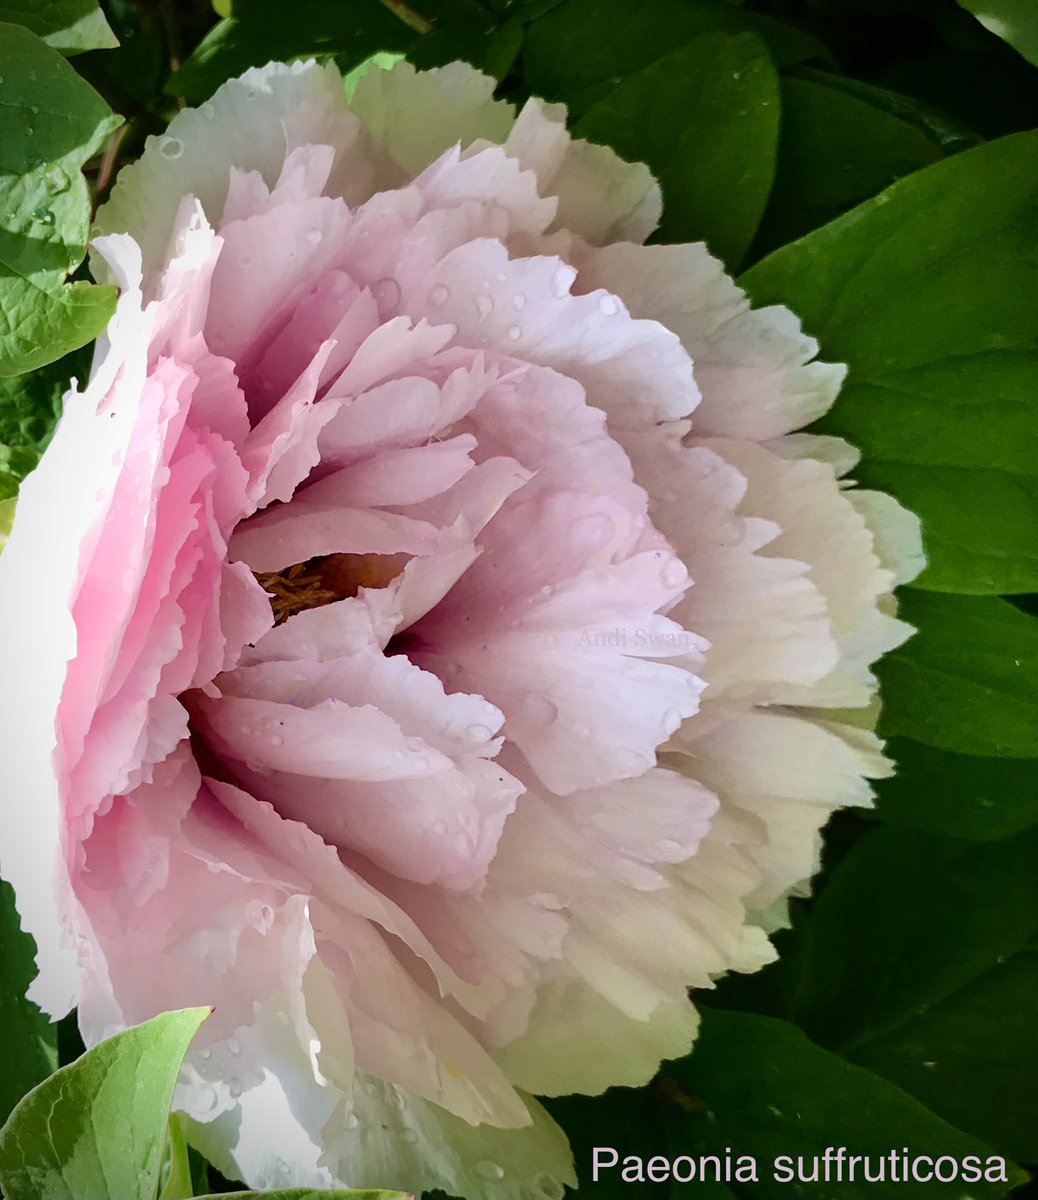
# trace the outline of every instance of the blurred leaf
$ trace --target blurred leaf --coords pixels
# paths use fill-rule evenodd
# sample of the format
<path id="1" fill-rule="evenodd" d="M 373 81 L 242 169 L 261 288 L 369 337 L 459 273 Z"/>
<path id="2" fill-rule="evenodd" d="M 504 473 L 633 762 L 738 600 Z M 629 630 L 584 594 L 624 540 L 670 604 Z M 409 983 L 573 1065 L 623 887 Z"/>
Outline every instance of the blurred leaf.
<path id="1" fill-rule="evenodd" d="M 199 1197 L 198 1200 L 413 1200 L 408 1195 L 399 1192 L 380 1190 L 341 1190 L 331 1191 L 302 1188 L 292 1188 L 261 1192 L 236 1192 L 215 1194 L 211 1196 Z"/>
<path id="2" fill-rule="evenodd" d="M 784 1009 L 814 1040 L 892 1079 L 970 1132 L 988 1138 L 1024 1159 L 1038 1154 L 1038 1044 L 1030 1005 L 1020 1000 L 1036 970 L 1032 948 L 1038 935 L 1038 875 L 1034 868 L 1038 831 L 984 845 L 897 829 L 881 829 L 867 835 L 840 861 L 800 931 L 794 953 L 787 958 L 788 996 Z"/>
<path id="3" fill-rule="evenodd" d="M 610 144 L 626 159 L 646 162 L 660 181 L 665 199 L 659 237 L 665 241 L 706 240 L 712 252 L 732 266 L 738 263 L 753 237 L 771 186 L 779 129 L 779 94 L 776 74 L 763 43 L 751 34 L 712 34 L 700 37 L 621 81 L 606 98 L 593 105 L 576 125 L 576 133 L 593 141 Z"/>
<path id="4" fill-rule="evenodd" d="M 40 37 L 53 49 L 65 55 L 72 55 L 88 50 L 114 48 L 118 42 L 96 0 L 0 0 L 0 21 L 25 27 Z"/>
<path id="5" fill-rule="evenodd" d="M 21 1101 L 0 1133 L 0 1185 L 7 1196 L 21 1200 L 148 1200 L 156 1195 L 173 1090 L 187 1046 L 210 1009 L 200 1008 L 165 1014 L 109 1038 L 71 1064 L 58 1070 Z"/>
<path id="6" fill-rule="evenodd" d="M 4 1122 L 22 1096 L 53 1071 L 57 1065 L 57 1036 L 55 1027 L 36 1005 L 25 998 L 25 991 L 36 974 L 35 947 L 32 938 L 21 930 L 12 887 L 0 880 L 0 1024 L 4 1038 L 4 1059 L 0 1077 L 0 1123 Z M 5 533 L 2 529 L 3 517 L 0 513 L 0 547 Z"/>
<path id="7" fill-rule="evenodd" d="M 1007 42 L 1032 64 L 1038 65 L 1038 6 L 1034 0 L 959 0 L 960 4 L 971 13 L 990 31 Z"/>
<path id="8" fill-rule="evenodd" d="M 998 840 L 1038 824 L 1038 759 L 979 757 L 931 748 L 906 738 L 889 739 L 886 750 L 898 768 L 892 778 L 878 782 L 876 812 L 887 823 L 978 841 Z"/>
<path id="9" fill-rule="evenodd" d="M 901 177 L 943 158 L 941 149 L 926 131 L 838 88 L 831 86 L 820 72 L 810 78 L 787 78 L 782 81 L 781 102 L 782 122 L 775 179 L 755 247 L 755 253 L 786 244 L 870 198 Z"/>
<path id="10" fill-rule="evenodd" d="M 929 564 L 917 587 L 974 594 L 1038 590 L 1038 472 L 1038 423 L 1034 419 L 1034 397 L 1038 389 L 1038 330 L 1032 299 L 1038 292 L 1038 133 L 1026 133 L 981 145 L 914 173 L 834 222 L 771 254 L 747 272 L 742 281 L 758 304 L 780 301 L 789 305 L 821 343 L 826 358 L 848 361 L 851 372 L 836 406 L 816 427 L 848 438 L 865 452 L 857 477 L 864 483 L 890 492 L 922 517 Z"/>
<path id="11" fill-rule="evenodd" d="M 89 199 L 80 168 L 121 121 L 60 55 L 27 30 L 16 25 L 0 25 L 0 73 L 4 80 L 5 103 L 0 107 L 0 376 L 16 375 L 47 363 L 96 337 L 114 311 L 115 289 L 83 283 L 64 285 L 63 280 L 83 259 L 89 223 Z"/>
<path id="12" fill-rule="evenodd" d="M 158 1200 L 189 1200 L 194 1194 L 188 1149 L 179 1119 L 175 1113 L 170 1113 L 168 1120 L 168 1131 L 166 1157 L 160 1172 L 161 1184 Z"/>
<path id="13" fill-rule="evenodd" d="M 282 0 L 235 0 L 233 17 L 217 24 L 166 84 L 166 91 L 199 103 L 226 81 L 251 67 L 313 55 L 333 57 L 346 71 L 378 52 L 403 52 L 416 40 L 417 32 L 399 19 L 378 0 L 354 0 L 347 7 L 328 3 L 324 0 L 294 0 L 289 21 Z"/>
<path id="14" fill-rule="evenodd" d="M 573 115 L 579 115 L 597 100 L 607 97 L 622 78 L 646 67 L 693 39 L 708 33 L 752 33 L 761 38 L 778 66 L 826 57 L 825 47 L 810 35 L 769 18 L 741 10 L 721 0 L 654 0 L 653 4 L 632 4 L 625 0 L 568 0 L 532 23 L 527 31 L 523 55 L 524 78 L 534 95 L 567 101 Z M 675 114 L 668 114 L 668 128 L 674 128 Z"/>
<path id="15" fill-rule="evenodd" d="M 904 590 L 899 614 L 919 631 L 877 665 L 884 701 L 878 730 L 885 736 L 907 737 L 930 746 L 963 754 L 1031 758 L 1038 755 L 1038 622 L 1005 601 L 994 597 L 964 598 Z"/>
<path id="16" fill-rule="evenodd" d="M 987 1156 L 996 1152 L 985 1144 L 956 1129 L 889 1082 L 814 1045 L 798 1028 L 782 1020 L 752 1014 L 708 1009 L 703 1012 L 702 1030 L 693 1054 L 680 1062 L 665 1064 L 658 1087 L 670 1102 L 663 1106 L 664 1127 L 658 1140 L 671 1146 L 670 1154 L 715 1155 L 724 1163 L 727 1150 L 734 1165 L 737 1155 L 753 1155 L 758 1164 L 759 1183 L 727 1183 L 735 1196 L 774 1200 L 778 1181 L 781 1193 L 807 1200 L 872 1200 L 878 1195 L 894 1195 L 910 1200 L 935 1200 L 934 1184 L 899 1179 L 895 1187 L 848 1179 L 845 1172 L 837 1193 L 832 1182 L 789 1183 L 773 1174 L 773 1163 L 782 1155 L 795 1167 L 797 1156 L 823 1156 L 827 1147 L 846 1147 L 849 1154 L 871 1156 L 874 1162 L 906 1147 L 910 1156 Z M 1005 1196 L 1006 1184 L 971 1182 L 968 1194 L 976 1200 Z M 1006 1173 L 1012 1182 L 1022 1182 L 1025 1175 L 1010 1165 Z M 692 1182 L 681 1195 L 700 1196 L 700 1185 Z"/>

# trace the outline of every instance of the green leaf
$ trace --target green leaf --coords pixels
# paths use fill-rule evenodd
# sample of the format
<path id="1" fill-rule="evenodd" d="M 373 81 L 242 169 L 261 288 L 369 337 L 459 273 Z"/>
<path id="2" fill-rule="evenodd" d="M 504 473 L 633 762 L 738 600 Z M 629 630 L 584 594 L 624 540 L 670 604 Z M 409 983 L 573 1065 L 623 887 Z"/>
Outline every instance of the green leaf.
<path id="1" fill-rule="evenodd" d="M 878 782 L 876 812 L 887 823 L 978 841 L 998 840 L 1038 824 L 1038 758 L 1023 759 L 980 757 L 935 749 L 902 737 L 888 740 L 886 750 L 898 769 L 892 778 Z"/>
<path id="2" fill-rule="evenodd" d="M 82 386 L 89 377 L 91 350 L 84 347 L 40 369 L 14 377 L 0 377 L 0 443 L 29 446 L 42 450 L 48 443 L 62 408 L 62 398 L 74 377 Z"/>
<path id="3" fill-rule="evenodd" d="M 795 953 L 786 961 L 795 979 L 784 1011 L 816 1041 L 888 1077 L 923 1100 L 949 1120 L 1025 1159 L 1038 1156 L 1038 1038 L 1022 1024 L 1033 1024 L 1032 1003 L 1020 1001 L 1035 973 L 1033 948 L 1038 937 L 1038 830 L 1011 839 L 982 845 L 889 827 L 868 834 L 840 861 L 800 931 Z"/>
<path id="4" fill-rule="evenodd" d="M 963 754 L 1032 758 L 1038 756 L 1038 676 L 1034 668 L 1038 658 L 1038 621 L 1003 600 L 990 597 L 968 598 L 904 591 L 899 614 L 919 631 L 877 665 L 884 701 L 878 729 L 885 736 L 909 737 L 926 745 Z"/>
<path id="5" fill-rule="evenodd" d="M 25 991 L 35 975 L 35 946 L 31 937 L 21 931 L 12 888 L 6 882 L 0 881 L 0 1024 L 4 1038 L 4 1060 L 0 1078 L 0 1123 L 4 1122 L 22 1096 L 53 1071 L 57 1064 L 57 1036 L 55 1027 L 36 1006 L 25 998 Z"/>
<path id="6" fill-rule="evenodd" d="M 787 78 L 782 81 L 781 100 L 782 123 L 777 166 L 773 185 L 754 253 L 790 242 L 870 198 L 901 177 L 941 159 L 944 153 L 928 131 L 830 83 L 828 77 L 819 71 L 807 78 Z"/>
<path id="7" fill-rule="evenodd" d="M 878 1196 L 896 1196 L 911 1200 L 932 1200 L 945 1190 L 910 1179 L 891 1184 L 889 1155 L 906 1147 L 910 1156 L 979 1156 L 982 1164 L 993 1149 L 951 1126 L 893 1084 L 816 1046 L 794 1025 L 771 1017 L 709 1009 L 704 1012 L 699 1042 L 690 1058 L 664 1066 L 661 1089 L 669 1101 L 664 1114 L 671 1154 L 717 1155 L 723 1164 L 728 1149 L 734 1166 L 738 1155 L 752 1155 L 758 1165 L 759 1183 L 728 1182 L 735 1196 L 773 1200 L 778 1193 L 808 1200 L 874 1200 Z M 846 1164 L 842 1182 L 787 1183 L 775 1170 L 776 1160 L 784 1156 L 795 1171 L 797 1156 L 810 1158 L 842 1146 L 851 1154 L 887 1160 L 887 1186 L 862 1181 L 860 1165 L 855 1181 L 848 1180 Z M 976 1200 L 1005 1196 L 1007 1184 L 979 1181 L 968 1185 L 968 1194 Z M 1019 1169 L 1008 1165 L 1007 1176 L 1014 1184 L 1027 1178 Z M 700 1195 L 694 1182 L 683 1195 Z"/>
<path id="8" fill-rule="evenodd" d="M 37 35 L 53 49 L 65 55 L 71 55 L 90 50 L 115 48 L 118 42 L 96 0 L 0 0 L 0 22 L 23 26 Z"/>
<path id="9" fill-rule="evenodd" d="M 889 491 L 922 517 L 929 566 L 916 584 L 932 590 L 979 594 L 1038 590 L 1038 428 L 1033 407 L 1038 385 L 1038 327 L 1030 300 L 1038 289 L 1038 132 L 1006 137 L 961 153 L 911 175 L 829 225 L 773 253 L 741 279 L 757 303 L 786 302 L 821 341 L 826 357 L 847 361 L 852 369 L 838 403 L 817 428 L 847 437 L 865 452 L 857 477 L 865 484 Z"/>
<path id="10" fill-rule="evenodd" d="M 960 5 L 969 11 L 990 31 L 1007 42 L 1031 63 L 1038 65 L 1038 9 L 1033 0 L 959 0 Z"/>
<path id="11" fill-rule="evenodd" d="M 197 1200 L 413 1200 L 407 1194 L 382 1190 L 367 1190 L 323 1191 L 300 1188 L 298 1189 L 283 1189 L 270 1192 L 237 1192 L 216 1194 L 197 1198 Z"/>
<path id="12" fill-rule="evenodd" d="M 200 1008 L 168 1013 L 105 1040 L 72 1064 L 58 1070 L 21 1101 L 0 1133 L 0 1185 L 7 1196 L 25 1200 L 149 1200 L 157 1194 L 171 1098 L 185 1051 L 209 1009 Z"/>
<path id="13" fill-rule="evenodd" d="M 0 25 L 0 73 L 4 80 L 5 103 L 0 108 L 0 376 L 16 375 L 52 361 L 97 336 L 114 311 L 115 289 L 82 283 L 63 285 L 64 277 L 82 261 L 89 227 L 89 198 L 80 169 L 120 122 L 97 93 L 58 55 L 29 31 L 17 25 Z"/>
<path id="14" fill-rule="evenodd" d="M 6 500 L 16 496 L 21 482 L 37 465 L 40 455 L 36 448 L 20 446 L 12 447 L 0 444 L 0 500 Z"/>
<path id="15" fill-rule="evenodd" d="M 166 1160 L 163 1164 L 160 1172 L 161 1186 L 157 1200 L 190 1200 L 194 1193 L 188 1148 L 179 1119 L 175 1113 L 170 1113 L 168 1120 L 168 1134 Z"/>
<path id="16" fill-rule="evenodd" d="M 779 66 L 826 56 L 825 48 L 814 38 L 781 22 L 736 8 L 722 0 L 656 0 L 651 4 L 632 4 L 627 0 L 566 0 L 528 27 L 523 54 L 524 80 L 534 94 L 568 102 L 572 114 L 581 114 L 590 104 L 604 96 L 626 76 L 644 68 L 693 39 L 708 33 L 752 33 L 760 37 Z M 671 113 L 667 125 L 675 123 Z"/>
<path id="17" fill-rule="evenodd" d="M 379 0 L 354 0 L 347 7 L 328 3 L 324 0 L 295 0 L 289 22 L 281 0 L 235 0 L 233 18 L 221 21 L 212 29 L 166 85 L 167 92 L 197 102 L 206 99 L 220 84 L 253 66 L 313 55 L 332 56 L 346 71 L 378 52 L 403 52 L 416 40 L 416 32 L 392 14 Z"/>
<path id="18" fill-rule="evenodd" d="M 772 183 L 779 127 L 778 79 L 763 43 L 751 34 L 710 34 L 699 38 L 626 78 L 589 109 L 575 127 L 579 136 L 612 145 L 625 159 L 647 162 L 661 183 L 665 201 L 659 236 L 664 241 L 706 240 L 712 252 L 731 265 L 738 263 L 756 231 Z"/>

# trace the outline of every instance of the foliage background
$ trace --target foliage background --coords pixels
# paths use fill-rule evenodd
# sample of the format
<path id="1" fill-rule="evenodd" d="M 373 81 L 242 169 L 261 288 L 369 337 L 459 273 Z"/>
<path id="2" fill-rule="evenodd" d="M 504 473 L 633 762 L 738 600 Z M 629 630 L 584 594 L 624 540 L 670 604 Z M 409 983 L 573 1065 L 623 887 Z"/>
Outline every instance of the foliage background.
<path id="1" fill-rule="evenodd" d="M 0 523 L 9 518 L 18 485 L 45 446 L 70 375 L 85 375 L 91 340 L 107 321 L 115 297 L 90 283 L 82 264 L 91 208 L 106 194 L 116 170 L 186 102 L 195 103 L 251 64 L 320 54 L 350 72 L 374 53 L 404 54 L 421 67 L 464 58 L 499 78 L 501 95 L 519 102 L 531 93 L 568 103 L 577 132 L 652 165 L 666 193 L 661 241 L 705 239 L 759 303 L 789 303 L 829 357 L 852 365 L 845 392 L 818 429 L 846 436 L 865 452 L 857 479 L 889 491 L 922 516 L 930 566 L 901 599 L 919 634 L 884 662 L 881 726 L 900 771 L 880 787 L 876 810 L 841 814 L 830 826 L 814 898 L 794 901 L 792 927 L 775 936 L 781 960 L 752 978 L 731 977 L 705 995 L 702 1039 L 689 1060 L 668 1064 L 648 1089 L 552 1102 L 586 1175 L 591 1145 L 606 1141 L 629 1153 L 810 1154 L 844 1143 L 857 1152 L 1000 1153 L 1022 1165 L 1038 1163 L 1038 605 L 1038 357 L 1038 132 L 1038 6 L 1031 0 L 668 0 L 242 0 L 62 0 L 0 0 Z M 149 1172 L 134 1177 L 141 1197 L 233 1188 L 167 1135 L 163 1079 L 184 1049 L 165 1027 L 118 1052 L 156 1056 L 154 1102 L 134 1110 L 131 1088 L 104 1092 L 51 1078 L 90 1113 L 102 1149 L 148 1118 Z M 0 885 L 0 1017 L 7 1041 L 0 1076 L 0 1121 L 30 1088 L 83 1051 L 72 1022 L 52 1029 L 22 996 L 34 966 L 6 885 Z M 60 1162 L 54 1176 L 16 1185 L 49 1194 L 122 1196 L 112 1179 Z M 623 1192 L 641 1197 L 770 1198 L 777 1185 L 644 1184 Z M 11 1192 L 13 1144 L 26 1145 L 34 1105 L 25 1101 L 0 1140 L 0 1179 Z M 886 1192 L 884 1185 L 803 1185 L 780 1189 L 805 1200 L 853 1200 Z M 903 1199 L 966 1195 L 961 1185 L 896 1184 Z M 584 1181 L 579 1197 L 616 1196 L 618 1187 Z M 994 1198 L 1009 1190 L 989 1183 L 969 1194 Z M 1021 1170 L 1015 1197 L 1038 1196 Z"/>

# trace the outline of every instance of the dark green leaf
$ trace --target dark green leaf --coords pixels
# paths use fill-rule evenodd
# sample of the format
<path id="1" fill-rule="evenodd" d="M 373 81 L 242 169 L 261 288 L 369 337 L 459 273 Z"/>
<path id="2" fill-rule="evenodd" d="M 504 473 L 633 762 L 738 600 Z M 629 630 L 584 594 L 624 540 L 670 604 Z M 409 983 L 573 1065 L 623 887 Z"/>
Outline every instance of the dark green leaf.
<path id="1" fill-rule="evenodd" d="M 39 460 L 39 453 L 35 448 L 20 446 L 12 447 L 0 444 L 0 501 L 6 500 L 17 495 L 18 487 L 27 474 L 34 469 Z"/>
<path id="2" fill-rule="evenodd" d="M 1034 319 L 1034 299 L 1038 292 L 1038 132 L 1011 136 L 963 152 L 914 174 L 834 222 L 765 258 L 742 279 L 757 303 L 786 302 L 822 342 L 826 356 L 847 361 L 852 370 L 838 403 L 818 428 L 847 437 L 865 452 L 858 477 L 865 483 L 891 492 L 922 517 L 930 565 L 917 584 L 928 589 L 978 594 L 1038 590 L 1038 473 L 1038 423 L 1034 419 L 1034 397 L 1038 390 L 1038 323 Z"/>
<path id="3" fill-rule="evenodd" d="M 945 1122 L 895 1085 L 816 1046 L 794 1025 L 771 1017 L 707 1009 L 696 1050 L 684 1061 L 665 1065 L 660 1087 L 671 1103 L 665 1105 L 670 1154 L 715 1155 L 724 1163 L 727 1149 L 734 1164 L 738 1155 L 753 1155 L 758 1165 L 759 1183 L 729 1182 L 734 1195 L 772 1200 L 781 1194 L 810 1200 L 874 1200 L 878 1196 L 896 1196 L 911 1200 L 933 1200 L 940 1195 L 992 1198 L 1004 1196 L 1008 1185 L 982 1181 L 947 1190 L 909 1179 L 891 1184 L 889 1155 L 895 1150 L 900 1161 L 903 1146 L 914 1156 L 986 1157 L 995 1151 Z M 774 1173 L 775 1160 L 785 1155 L 795 1169 L 797 1156 L 805 1155 L 810 1178 L 810 1158 L 843 1145 L 849 1154 L 887 1160 L 887 1186 L 862 1181 L 860 1167 L 855 1181 L 848 1181 L 846 1165 L 842 1182 L 786 1182 Z M 1009 1165 L 1006 1173 L 1012 1182 L 1022 1182 L 1024 1173 Z M 692 1183 L 685 1194 L 700 1195 Z"/>
<path id="4" fill-rule="evenodd" d="M 898 1084 L 948 1120 L 1002 1147 L 1019 1160 L 1038 1161 L 1038 1023 L 1034 1018 L 1035 998 L 1038 994 L 1038 951 L 1030 948 L 1005 960 L 898 1028 L 854 1048 L 852 1059 Z"/>
<path id="5" fill-rule="evenodd" d="M 0 1133 L 0 1185 L 7 1196 L 21 1200 L 149 1200 L 156 1195 L 173 1090 L 186 1049 L 209 1009 L 201 1008 L 166 1014 L 105 1040 L 71 1065 L 58 1070 L 21 1101 Z"/>
<path id="6" fill-rule="evenodd" d="M 979 757 L 930 748 L 905 738 L 894 738 L 887 742 L 887 752 L 898 768 L 893 778 L 881 781 L 877 787 L 877 814 L 889 823 L 979 841 L 998 840 L 1038 824 L 1038 758 L 1022 759 Z"/>
<path id="7" fill-rule="evenodd" d="M 1002 38 L 1033 64 L 1038 65 L 1038 7 L 1033 0 L 958 0 L 961 5 L 976 16 L 979 21 L 993 33 Z"/>
<path id="8" fill-rule="evenodd" d="M 417 32 L 393 15 L 379 0 L 356 0 L 348 6 L 329 4 L 323 0 L 295 0 L 290 21 L 286 21 L 282 0 L 236 0 L 233 17 L 216 25 L 168 82 L 167 91 L 196 102 L 206 99 L 218 86 L 252 66 L 313 55 L 333 56 L 345 71 L 377 52 L 405 51 L 416 40 Z"/>
<path id="9" fill-rule="evenodd" d="M 533 94 L 566 101 L 577 115 L 628 75 L 647 66 L 692 39 L 708 33 L 753 33 L 762 39 L 779 66 L 825 56 L 825 48 L 811 36 L 779 22 L 736 8 L 722 0 L 655 0 L 651 5 L 630 3 L 626 0 L 571 0 L 552 9 L 528 27 L 523 57 L 525 79 Z M 668 127 L 675 123 L 671 114 Z"/>
<path id="10" fill-rule="evenodd" d="M 660 181 L 665 199 L 659 237 L 666 241 L 706 240 L 712 251 L 730 265 L 737 264 L 751 241 L 766 203 L 774 168 L 779 122 L 778 80 L 764 45 L 753 35 L 711 34 L 698 38 L 625 79 L 586 112 L 575 131 L 593 141 L 611 144 L 626 159 L 646 162 Z"/>
<path id="11" fill-rule="evenodd" d="M 0 880 L 0 1025 L 4 1039 L 3 1067 L 0 1071 L 0 1122 L 4 1121 L 20 1098 L 54 1070 L 57 1064 L 57 1037 L 55 1028 L 33 1003 L 25 999 L 25 991 L 35 975 L 35 946 L 30 936 L 21 931 L 12 888 Z"/>
<path id="12" fill-rule="evenodd" d="M 61 411 L 63 394 L 68 390 L 73 376 L 83 386 L 89 375 L 91 351 L 87 348 L 82 348 L 36 371 L 14 377 L 0 377 L 0 443 L 30 446 L 42 450 L 48 442 Z"/>
<path id="13" fill-rule="evenodd" d="M 15 375 L 48 363 L 97 336 L 114 310 L 115 289 L 82 283 L 64 286 L 63 279 L 83 258 L 89 223 L 89 200 L 80 168 L 119 123 L 102 100 L 59 55 L 28 30 L 16 25 L 0 25 L 0 73 L 4 80 L 5 103 L 0 108 L 0 376 Z"/>
<path id="14" fill-rule="evenodd" d="M 785 963 L 789 980 L 783 1011 L 819 1042 L 895 1081 L 949 1120 L 1025 1159 L 1038 1152 L 1038 1043 L 1032 1030 L 1031 1005 L 1021 1000 L 1035 977 L 1034 943 L 1038 935 L 1038 830 L 985 845 L 890 828 L 870 832 L 840 861 L 802 928 Z"/>
<path id="15" fill-rule="evenodd" d="M 782 84 L 781 102 L 782 122 L 776 174 L 754 253 L 780 246 L 829 221 L 883 190 L 897 179 L 934 162 L 944 155 L 932 136 L 919 127 L 829 83 L 820 72 L 809 78 L 786 78 Z"/>
<path id="16" fill-rule="evenodd" d="M 114 48 L 118 43 L 96 0 L 0 0 L 0 21 L 25 27 L 40 37 L 53 49 L 65 55 L 71 55 L 89 50 Z"/>
<path id="17" fill-rule="evenodd" d="M 1038 757 L 1038 622 L 1006 601 L 990 597 L 956 597 L 907 591 L 901 596 L 901 615 L 919 631 L 876 667 L 883 686 L 884 705 L 880 719 L 880 731 L 885 735 L 911 738 L 927 745 L 959 753 L 1018 758 Z"/>

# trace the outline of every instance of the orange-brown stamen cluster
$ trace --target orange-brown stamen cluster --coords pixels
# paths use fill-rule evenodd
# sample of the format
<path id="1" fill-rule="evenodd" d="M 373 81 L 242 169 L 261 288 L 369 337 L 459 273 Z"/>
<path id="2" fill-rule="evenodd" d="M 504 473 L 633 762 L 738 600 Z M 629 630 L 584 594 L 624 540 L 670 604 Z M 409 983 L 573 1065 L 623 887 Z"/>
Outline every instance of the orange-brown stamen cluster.
<path id="1" fill-rule="evenodd" d="M 255 578 L 269 595 L 276 626 L 297 613 L 355 596 L 362 587 L 384 587 L 400 573 L 406 560 L 406 555 L 335 554 L 313 558 L 276 572 L 256 573 Z"/>

